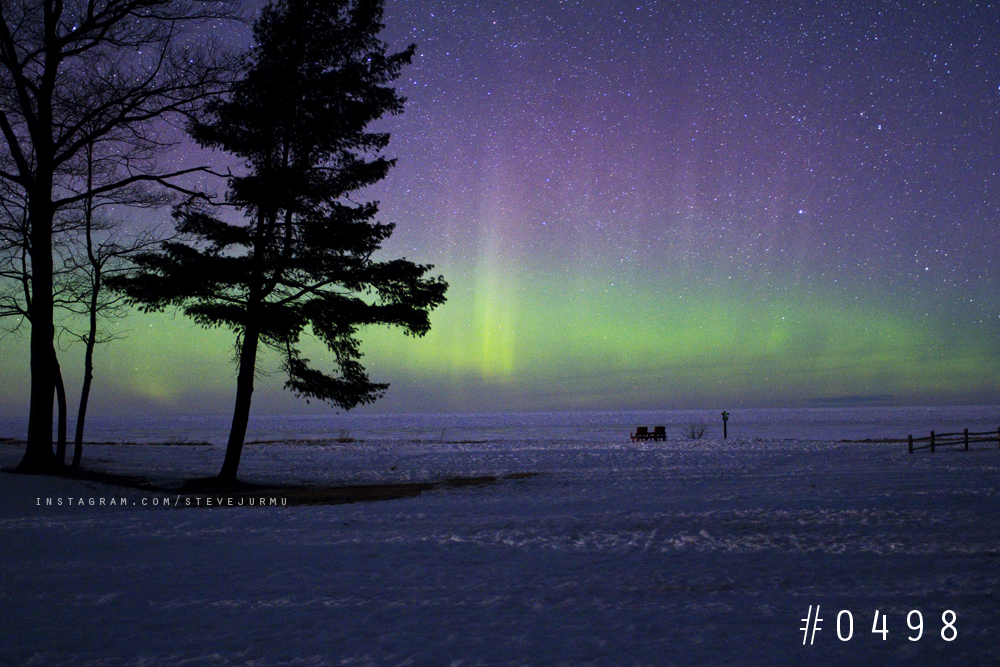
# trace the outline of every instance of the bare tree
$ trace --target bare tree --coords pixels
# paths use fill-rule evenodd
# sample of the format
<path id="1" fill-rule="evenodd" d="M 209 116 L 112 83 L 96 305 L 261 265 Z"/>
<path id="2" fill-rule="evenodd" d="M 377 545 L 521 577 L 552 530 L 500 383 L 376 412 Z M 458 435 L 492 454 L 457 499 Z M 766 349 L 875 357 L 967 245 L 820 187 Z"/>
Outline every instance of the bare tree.
<path id="1" fill-rule="evenodd" d="M 697 423 L 691 422 L 687 426 L 681 427 L 681 431 L 684 437 L 694 440 L 703 438 L 708 428 L 704 421 L 702 420 Z"/>
<path id="2" fill-rule="evenodd" d="M 9 188 L 2 188 L 0 196 L 0 319 L 12 318 L 14 322 L 4 327 L 6 331 L 0 336 L 21 334 L 25 324 L 31 320 L 31 283 L 27 210 L 23 196 Z M 67 400 L 57 351 L 53 343 L 52 350 L 56 399 L 58 407 L 57 444 L 56 460 L 64 460 L 67 438 Z M 55 268 L 53 277 L 54 283 L 53 301 L 54 305 L 64 302 L 67 295 L 62 278 L 66 276 L 67 268 Z M 61 226 L 54 229 L 53 253 L 57 257 L 65 257 L 67 253 Z M 54 267 L 64 267 L 63 262 L 55 261 Z"/>
<path id="3" fill-rule="evenodd" d="M 130 310 L 124 296 L 104 289 L 106 277 L 127 274 L 133 268 L 129 258 L 164 241 L 163 237 L 153 231 L 145 230 L 123 242 L 123 220 L 99 214 L 100 207 L 117 204 L 137 207 L 156 206 L 166 203 L 163 197 L 140 186 L 111 192 L 104 197 L 87 196 L 80 204 L 78 215 L 72 216 L 76 252 L 68 257 L 69 278 L 67 290 L 70 295 L 66 308 L 72 313 L 83 318 L 87 324 L 81 329 L 68 322 L 62 326 L 62 332 L 72 341 L 84 344 L 84 373 L 75 426 L 73 468 L 80 467 L 87 410 L 94 374 L 93 356 L 96 345 L 110 343 L 124 335 L 99 326 L 104 319 L 121 320 Z M 87 192 L 93 192 L 103 164 L 92 143 L 85 149 Z M 62 454 L 57 449 L 57 460 L 63 461 Z"/>
<path id="4" fill-rule="evenodd" d="M 127 273 L 132 267 L 129 257 L 167 240 L 154 230 L 142 230 L 132 236 L 125 232 L 124 220 L 99 213 L 103 207 L 157 207 L 170 203 L 171 198 L 151 190 L 142 183 L 106 193 L 100 197 L 90 195 L 73 207 L 59 212 L 54 224 L 53 246 L 54 250 L 53 301 L 55 309 L 64 313 L 55 320 L 59 344 L 53 351 L 56 356 L 56 391 L 58 414 L 56 461 L 61 464 L 65 461 L 67 442 L 67 398 L 57 353 L 65 342 L 84 344 L 84 373 L 75 426 L 73 469 L 80 465 L 87 410 L 94 373 L 93 357 L 96 346 L 122 338 L 125 334 L 100 326 L 104 320 L 122 320 L 130 310 L 123 297 L 104 289 L 104 278 Z M 26 322 L 30 322 L 31 278 L 27 247 L 27 217 L 25 207 L 12 195 L 7 198 L 0 197 L 0 318 L 10 318 L 6 334 L 18 335 Z M 96 145 L 85 146 L 86 192 L 91 192 L 113 172 L 118 162 L 101 156 Z"/>
<path id="5" fill-rule="evenodd" d="M 22 193 L 26 215 L 24 250 L 29 291 L 25 302 L 30 315 L 31 392 L 27 445 L 19 469 L 26 472 L 48 472 L 58 467 L 51 440 L 53 394 L 58 366 L 53 352 L 55 255 L 54 242 L 59 214 L 87 199 L 146 183 L 196 195 L 176 179 L 204 168 L 165 170 L 155 160 L 173 145 L 161 127 L 193 113 L 203 101 L 227 88 L 237 62 L 197 33 L 214 20 L 235 18 L 235 0 L 4 0 L 0 6 L 0 177 L 10 191 Z M 114 167 L 109 178 L 88 186 L 85 182 L 87 145 L 101 144 Z"/>
<path id="6" fill-rule="evenodd" d="M 28 246 L 29 232 L 27 209 L 27 203 L 22 192 L 15 188 L 8 182 L 0 180 L 0 318 L 14 318 L 14 322 L 7 326 L 9 333 L 19 333 L 29 317 L 29 310 L 31 295 L 29 250 Z"/>

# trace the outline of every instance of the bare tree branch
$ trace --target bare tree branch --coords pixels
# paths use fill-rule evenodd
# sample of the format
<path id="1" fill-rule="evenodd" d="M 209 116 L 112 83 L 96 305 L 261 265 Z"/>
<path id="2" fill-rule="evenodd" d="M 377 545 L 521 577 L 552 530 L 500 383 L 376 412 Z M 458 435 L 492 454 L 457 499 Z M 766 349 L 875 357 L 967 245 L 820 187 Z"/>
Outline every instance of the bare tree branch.
<path id="1" fill-rule="evenodd" d="M 224 92 L 239 70 L 238 59 L 205 38 L 214 20 L 241 21 L 239 0 L 3 0 L 0 4 L 0 182 L 3 186 L 2 214 L 9 224 L 0 229 L 4 253 L 0 258 L 16 285 L 28 286 L 17 299 L 4 301 L 0 313 L 23 312 L 31 324 L 32 383 L 27 446 L 21 469 L 46 472 L 54 466 L 51 447 L 52 391 L 60 374 L 53 348 L 57 311 L 78 296 L 63 277 L 80 269 L 71 246 L 75 227 L 66 214 L 82 205 L 90 216 L 103 201 L 142 206 L 163 205 L 171 192 L 190 198 L 209 196 L 175 180 L 203 169 L 170 167 L 158 161 L 175 142 L 161 135 L 161 129 L 186 123 L 205 101 Z M 15 223 L 20 210 L 28 224 Z M 95 251 L 90 238 L 87 252 Z"/>

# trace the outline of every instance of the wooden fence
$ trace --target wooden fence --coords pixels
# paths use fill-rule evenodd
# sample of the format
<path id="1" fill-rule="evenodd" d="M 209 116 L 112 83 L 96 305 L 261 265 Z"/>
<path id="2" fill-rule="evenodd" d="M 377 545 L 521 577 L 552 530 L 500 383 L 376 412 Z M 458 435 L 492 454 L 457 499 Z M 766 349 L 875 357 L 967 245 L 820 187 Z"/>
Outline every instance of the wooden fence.
<path id="1" fill-rule="evenodd" d="M 970 443 L 996 443 L 1000 449 L 1000 428 L 994 431 L 978 432 L 971 432 L 966 428 L 962 432 L 937 434 L 932 430 L 929 437 L 915 438 L 911 435 L 908 436 L 908 447 L 911 454 L 916 450 L 928 449 L 933 453 L 937 447 L 962 445 L 965 451 L 969 450 Z M 915 445 L 915 443 L 926 443 L 928 444 Z"/>

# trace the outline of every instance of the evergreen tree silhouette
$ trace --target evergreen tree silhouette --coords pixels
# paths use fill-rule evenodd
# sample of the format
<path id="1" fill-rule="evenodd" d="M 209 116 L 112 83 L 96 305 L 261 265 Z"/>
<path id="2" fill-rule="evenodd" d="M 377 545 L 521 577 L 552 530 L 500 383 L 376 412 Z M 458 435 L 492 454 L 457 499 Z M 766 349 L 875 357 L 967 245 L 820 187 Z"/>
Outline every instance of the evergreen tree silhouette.
<path id="1" fill-rule="evenodd" d="M 180 240 L 163 243 L 160 250 L 135 257 L 141 273 L 112 282 L 146 312 L 177 306 L 203 327 L 225 326 L 237 333 L 237 394 L 226 456 L 218 479 L 228 483 L 236 478 L 251 405 L 258 348 L 266 345 L 281 354 L 288 388 L 298 396 L 323 400 L 343 410 L 376 401 L 389 385 L 371 382 L 360 360 L 358 328 L 368 325 L 392 325 L 418 337 L 430 330 L 429 312 L 445 301 L 445 280 L 427 275 L 433 267 L 401 259 L 378 261 L 374 256 L 395 226 L 377 222 L 378 202 L 355 203 L 348 195 L 383 179 L 395 161 L 382 156 L 390 135 L 367 130 L 371 123 L 385 115 L 402 113 L 404 100 L 390 85 L 412 58 L 414 47 L 389 55 L 378 35 L 383 27 L 381 0 L 282 0 L 265 8 L 254 27 L 255 43 L 246 72 L 227 98 L 209 105 L 207 116 L 192 125 L 189 132 L 202 146 L 220 149 L 244 159 L 246 171 L 229 179 L 227 202 L 244 216 L 239 225 L 221 220 L 210 207 L 189 205 L 174 210 Z M 334 374 L 314 368 L 300 353 L 300 340 L 308 330 L 333 353 Z"/>

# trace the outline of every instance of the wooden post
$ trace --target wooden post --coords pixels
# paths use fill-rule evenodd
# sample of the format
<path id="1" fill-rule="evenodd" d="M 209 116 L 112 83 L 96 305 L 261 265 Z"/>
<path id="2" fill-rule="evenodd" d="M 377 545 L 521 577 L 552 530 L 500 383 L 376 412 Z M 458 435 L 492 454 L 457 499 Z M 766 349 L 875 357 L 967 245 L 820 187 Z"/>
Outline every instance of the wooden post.
<path id="1" fill-rule="evenodd" d="M 930 452 L 934 454 L 935 448 L 935 432 L 931 430 L 930 435 Z"/>
<path id="2" fill-rule="evenodd" d="M 968 428 L 964 428 L 964 447 L 965 451 L 969 451 L 969 433 Z"/>
<path id="3" fill-rule="evenodd" d="M 913 449 L 913 437 L 911 433 L 909 436 L 908 434 L 908 445 L 909 453 L 912 454 L 914 450 Z M 998 429 L 998 441 L 1000 441 L 1000 429 Z"/>

